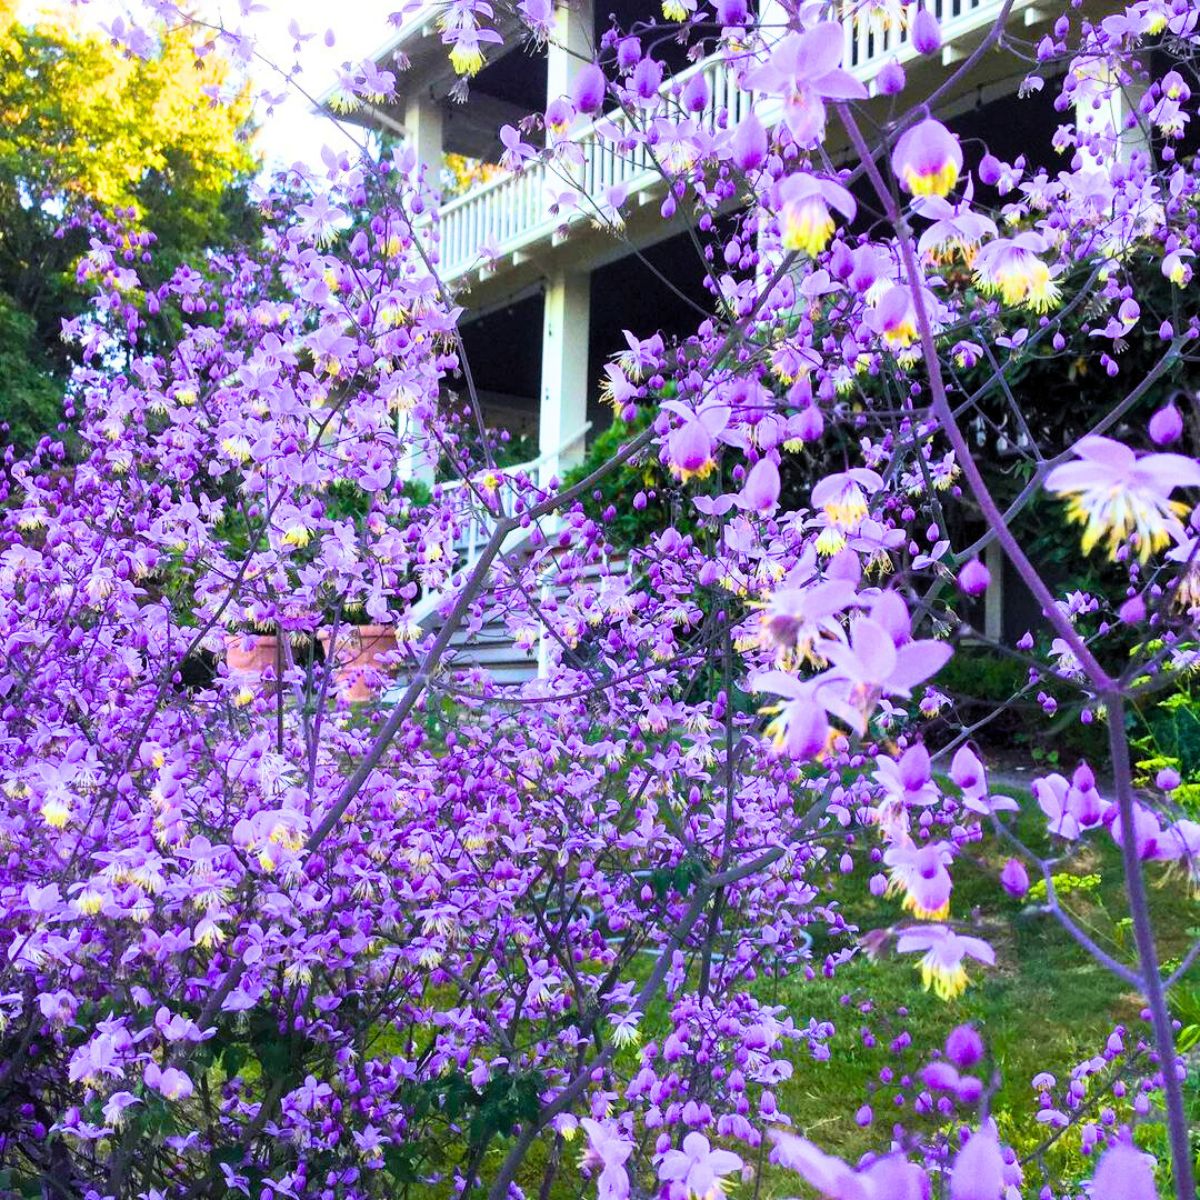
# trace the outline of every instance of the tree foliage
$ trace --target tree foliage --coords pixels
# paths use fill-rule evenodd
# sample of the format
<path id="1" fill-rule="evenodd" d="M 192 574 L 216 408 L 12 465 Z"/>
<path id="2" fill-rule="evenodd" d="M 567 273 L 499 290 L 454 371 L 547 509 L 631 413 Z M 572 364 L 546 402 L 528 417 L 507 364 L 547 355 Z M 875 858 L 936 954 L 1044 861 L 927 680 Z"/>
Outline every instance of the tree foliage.
<path id="1" fill-rule="evenodd" d="M 256 165 L 250 142 L 250 95 L 224 56 L 198 52 L 186 29 L 162 30 L 144 57 L 131 54 L 68 10 L 27 24 L 17 0 L 0 0 L 0 319 L 4 327 L 4 371 L 0 373 L 0 417 L 9 423 L 11 439 L 22 445 L 55 428 L 59 418 L 57 397 L 71 360 L 60 336 L 62 320 L 76 317 L 86 306 L 88 292 L 76 281 L 75 266 L 90 237 L 83 218 L 89 210 L 124 213 L 132 227 L 152 230 L 157 241 L 156 269 L 165 272 L 252 227 L 243 187 Z"/>

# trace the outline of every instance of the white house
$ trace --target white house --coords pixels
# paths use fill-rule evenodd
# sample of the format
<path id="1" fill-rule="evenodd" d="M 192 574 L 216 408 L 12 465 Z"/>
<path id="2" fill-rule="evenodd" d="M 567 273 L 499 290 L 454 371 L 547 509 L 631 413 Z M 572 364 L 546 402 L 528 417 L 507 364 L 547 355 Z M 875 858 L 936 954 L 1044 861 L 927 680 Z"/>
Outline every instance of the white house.
<path id="1" fill-rule="evenodd" d="M 484 410 L 495 424 L 535 433 L 543 479 L 580 460 L 588 431 L 609 419 L 598 393 L 604 360 L 625 346 L 621 330 L 689 333 L 711 300 L 703 286 L 705 268 L 688 236 L 686 214 L 665 221 L 660 211 L 666 185 L 642 148 L 623 156 L 586 125 L 573 134 L 583 153 L 574 178 L 580 193 L 599 195 L 606 186 L 623 185 L 629 198 L 622 237 L 597 227 L 580 211 L 566 220 L 550 210 L 554 192 L 566 186 L 541 163 L 476 184 L 441 206 L 439 270 L 467 310 L 461 329 Z M 429 171 L 439 173 L 446 153 L 498 163 L 503 149 L 498 132 L 570 91 L 575 72 L 595 57 L 605 29 L 651 18 L 659 7 L 648 0 L 620 0 L 598 9 L 593 0 L 568 0 L 555 5 L 553 34 L 543 49 L 531 51 L 514 18 L 498 20 L 504 46 L 484 46 L 489 61 L 465 88 L 451 66 L 438 22 L 443 0 L 429 0 L 373 55 L 377 66 L 394 72 L 397 92 L 385 104 L 361 106 L 350 118 L 378 132 L 407 139 Z M 938 95 L 937 113 L 966 140 L 985 137 L 992 152 L 1011 160 L 1024 150 L 1047 150 L 1058 120 L 1048 96 L 1016 99 L 1028 68 L 1014 55 L 992 49 L 974 66 L 967 81 Z M 867 21 L 846 20 L 844 65 L 871 89 L 881 66 L 896 59 L 908 70 L 908 96 L 933 94 L 982 40 L 1003 8 L 1003 0 L 931 0 L 944 34 L 940 59 L 915 54 L 905 31 L 873 29 Z M 730 127 L 743 117 L 751 101 L 718 56 L 687 66 L 676 46 L 659 44 L 669 68 L 707 74 L 709 102 L 699 120 Z M 1035 0 L 1013 0 L 1007 30 L 1034 45 L 1069 6 Z M 1081 91 L 1081 119 L 1122 128 L 1126 111 L 1094 107 Z M 1001 635 L 1003 606 L 998 589 L 987 602 L 988 633 Z M 845 139 L 835 122 L 825 144 L 836 161 Z M 887 100 L 869 100 L 883 114 Z"/>

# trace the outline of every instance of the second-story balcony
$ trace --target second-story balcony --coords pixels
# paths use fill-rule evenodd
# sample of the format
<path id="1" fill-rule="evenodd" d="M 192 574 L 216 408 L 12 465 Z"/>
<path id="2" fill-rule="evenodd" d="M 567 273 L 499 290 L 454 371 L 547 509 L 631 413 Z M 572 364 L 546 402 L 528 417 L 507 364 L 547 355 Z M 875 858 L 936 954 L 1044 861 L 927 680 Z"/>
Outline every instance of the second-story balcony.
<path id="1" fill-rule="evenodd" d="M 444 279 L 466 285 L 542 255 L 565 240 L 569 234 L 597 221 L 595 203 L 614 193 L 625 198 L 624 211 L 632 214 L 662 199 L 666 184 L 653 147 L 642 135 L 634 116 L 617 110 L 579 129 L 571 139 L 580 147 L 575 163 L 533 161 L 520 171 L 499 175 L 444 204 L 440 211 L 440 268 Z M 735 126 L 748 112 L 754 98 L 738 84 L 738 67 L 716 54 L 672 78 L 666 86 L 677 90 L 693 73 L 706 75 L 708 104 L 691 118 L 711 132 Z M 883 64 L 894 60 L 903 64 L 918 57 L 903 29 L 873 29 L 867 22 L 846 20 L 845 66 L 869 88 Z M 1003 0 L 933 0 L 931 7 L 940 20 L 943 33 L 942 67 L 948 69 L 984 37 L 1003 8 Z M 1030 27 L 1052 16 L 1032 0 L 1015 0 L 1009 20 Z M 779 118 L 778 105 L 759 104 L 758 113 L 767 124 Z M 570 193 L 578 203 L 561 208 L 562 195 Z"/>

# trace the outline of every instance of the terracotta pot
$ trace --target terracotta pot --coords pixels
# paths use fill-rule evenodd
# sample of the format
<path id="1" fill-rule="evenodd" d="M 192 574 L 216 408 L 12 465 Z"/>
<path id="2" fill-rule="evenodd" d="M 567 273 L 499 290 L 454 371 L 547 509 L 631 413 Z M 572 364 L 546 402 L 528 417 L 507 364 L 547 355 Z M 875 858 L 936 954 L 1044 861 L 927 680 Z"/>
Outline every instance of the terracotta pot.
<path id="1" fill-rule="evenodd" d="M 225 656 L 230 676 L 247 685 L 257 685 L 266 669 L 270 668 L 273 673 L 278 674 L 278 638 L 274 635 L 250 634 L 227 635 L 225 642 Z"/>
<path id="2" fill-rule="evenodd" d="M 331 650 L 332 630 L 322 630 L 319 635 L 327 663 L 333 663 L 334 678 L 339 694 L 348 701 L 359 702 L 371 699 L 383 682 L 395 675 L 395 666 L 381 660 L 396 651 L 397 644 L 394 625 L 347 625 L 338 628 L 336 645 Z"/>

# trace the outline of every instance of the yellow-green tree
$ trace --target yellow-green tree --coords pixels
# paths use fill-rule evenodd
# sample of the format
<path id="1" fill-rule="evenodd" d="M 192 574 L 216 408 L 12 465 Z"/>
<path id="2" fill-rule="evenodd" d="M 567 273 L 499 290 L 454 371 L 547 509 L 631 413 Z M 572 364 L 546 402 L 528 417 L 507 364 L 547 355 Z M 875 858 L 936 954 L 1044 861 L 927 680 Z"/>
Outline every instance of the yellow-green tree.
<path id="1" fill-rule="evenodd" d="M 29 23 L 20 20 L 17 0 L 0 0 L 0 420 L 10 424 L 10 438 L 25 442 L 57 425 L 61 380 L 70 363 L 59 336 L 62 319 L 76 314 L 87 300 L 76 288 L 73 268 L 87 241 L 77 216 L 90 209 L 131 213 L 133 222 L 156 233 L 159 270 L 250 233 L 253 227 L 244 189 L 255 169 L 248 89 L 226 59 L 215 53 L 197 53 L 192 30 L 160 31 L 151 55 L 131 56 L 98 30 L 85 28 L 69 5 Z"/>

